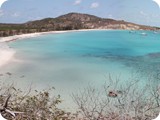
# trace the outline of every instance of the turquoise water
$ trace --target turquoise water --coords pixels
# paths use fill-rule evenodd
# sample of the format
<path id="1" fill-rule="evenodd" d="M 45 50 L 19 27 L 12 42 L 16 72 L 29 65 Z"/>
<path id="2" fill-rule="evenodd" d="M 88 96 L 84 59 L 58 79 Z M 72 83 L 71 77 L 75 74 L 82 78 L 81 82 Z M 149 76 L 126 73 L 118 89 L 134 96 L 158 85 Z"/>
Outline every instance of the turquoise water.
<path id="1" fill-rule="evenodd" d="M 28 39 L 18 40 L 13 42 L 7 43 L 10 47 L 16 50 L 15 58 L 9 64 L 2 68 L 0 70 L 1 73 L 9 72 L 12 73 L 12 77 L 4 76 L 6 80 L 10 82 L 13 81 L 20 87 L 27 86 L 31 84 L 36 89 L 43 89 L 54 86 L 56 88 L 57 92 L 61 94 L 66 104 L 72 104 L 72 101 L 70 97 L 70 94 L 79 90 L 85 87 L 89 84 L 99 87 L 107 81 L 109 73 L 115 79 L 118 77 L 120 77 L 121 82 L 129 81 L 132 75 L 141 76 L 140 83 L 148 83 L 147 77 L 152 75 L 156 76 L 159 71 L 160 59 L 160 33 L 155 34 L 154 32 L 150 31 L 137 31 L 133 32 L 116 30 L 118 31 L 110 30 L 112 31 L 96 31 L 74 32 L 59 34 L 50 34 Z M 152 83 L 159 83 L 156 78 Z M 144 32 L 148 35 L 145 35 L 140 34 Z"/>

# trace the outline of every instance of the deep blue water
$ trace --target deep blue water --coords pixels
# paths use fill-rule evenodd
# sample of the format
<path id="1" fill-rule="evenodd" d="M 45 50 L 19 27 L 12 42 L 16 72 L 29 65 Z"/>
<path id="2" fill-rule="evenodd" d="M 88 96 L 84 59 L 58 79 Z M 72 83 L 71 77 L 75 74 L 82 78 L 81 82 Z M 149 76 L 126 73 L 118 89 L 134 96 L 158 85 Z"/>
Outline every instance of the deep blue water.
<path id="1" fill-rule="evenodd" d="M 140 75 L 140 84 L 148 82 L 147 77 L 152 75 L 156 75 L 159 71 L 160 59 L 160 33 L 155 33 L 151 31 L 135 31 L 131 33 L 129 31 L 113 30 L 109 31 L 96 31 L 74 32 L 59 34 L 50 34 L 32 38 L 14 41 L 9 43 L 9 46 L 16 50 L 15 60 L 11 61 L 9 65 L 5 66 L 1 72 L 12 72 L 12 77 L 5 78 L 9 81 L 15 81 L 18 86 L 26 86 L 31 83 L 37 88 L 44 88 L 54 86 L 61 95 L 65 98 L 69 98 L 66 94 L 70 94 L 80 88 L 86 87 L 89 83 L 95 86 L 100 86 L 106 82 L 109 74 L 113 75 L 113 79 L 120 75 L 120 82 L 129 81 L 131 76 L 135 76 L 135 78 Z M 152 82 L 158 83 L 157 78 Z M 140 34 L 144 32 L 148 35 L 145 35 Z M 71 101 L 65 101 L 69 103 Z"/>

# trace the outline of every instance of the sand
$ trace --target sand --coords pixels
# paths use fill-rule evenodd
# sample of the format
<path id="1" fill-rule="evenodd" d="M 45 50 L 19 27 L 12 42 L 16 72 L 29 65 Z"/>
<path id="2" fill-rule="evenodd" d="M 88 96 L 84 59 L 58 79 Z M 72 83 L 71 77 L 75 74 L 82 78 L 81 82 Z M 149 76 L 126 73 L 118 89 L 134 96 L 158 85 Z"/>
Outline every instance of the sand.
<path id="1" fill-rule="evenodd" d="M 35 37 L 45 34 L 58 33 L 63 33 L 67 31 L 55 31 L 53 32 L 49 32 L 37 33 L 33 33 L 27 34 L 17 35 L 6 37 L 4 37 L 0 38 L 0 68 L 8 63 L 9 63 L 10 60 L 14 59 L 14 54 L 15 56 L 16 51 L 8 47 L 7 42 L 9 42 L 20 39 Z"/>
<path id="2" fill-rule="evenodd" d="M 85 31 L 100 30 L 104 30 L 102 29 L 81 29 L 83 30 L 78 30 L 62 31 L 53 31 L 47 32 L 33 33 L 27 34 L 17 35 L 6 37 L 0 37 L 0 67 L 4 66 L 5 65 L 12 59 L 13 59 L 16 52 L 16 51 L 12 49 L 7 46 L 7 42 L 9 42 L 21 39 L 28 38 L 36 37 L 41 35 L 48 34 L 57 34 L 69 32 L 74 32 Z"/>
<path id="3" fill-rule="evenodd" d="M 21 39 L 35 37 L 42 35 L 49 34 L 57 34 L 69 32 L 73 32 L 86 31 L 91 31 L 102 30 L 106 30 L 106 29 L 83 29 L 79 30 L 75 30 L 61 31 L 52 31 L 46 32 L 32 33 L 27 34 L 17 35 L 6 37 L 0 37 L 0 43 L 3 42 L 7 42 L 16 40 Z M 107 31 L 108 30 L 109 30 L 108 28 Z"/>
<path id="4" fill-rule="evenodd" d="M 1 67 L 9 62 L 10 59 L 12 59 L 15 53 L 15 51 L 13 50 L 1 50 L 0 48 L 0 67 Z"/>

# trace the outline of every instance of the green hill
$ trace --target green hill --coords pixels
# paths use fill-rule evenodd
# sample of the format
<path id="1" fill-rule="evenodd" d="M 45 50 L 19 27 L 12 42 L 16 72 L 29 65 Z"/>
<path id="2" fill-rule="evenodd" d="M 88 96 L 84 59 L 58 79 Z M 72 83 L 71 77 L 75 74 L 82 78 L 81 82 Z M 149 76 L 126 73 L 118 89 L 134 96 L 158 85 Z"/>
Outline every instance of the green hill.
<path id="1" fill-rule="evenodd" d="M 121 20 L 117 20 L 102 18 L 95 16 L 86 14 L 76 13 L 68 13 L 70 14 L 63 15 L 56 18 L 47 18 L 40 20 L 31 21 L 26 23 L 20 24 L 0 24 L 0 37 L 2 37 L 14 35 L 30 33 L 39 32 L 55 31 L 64 30 L 69 30 L 88 29 L 116 29 L 135 30 L 156 30 L 160 28 L 141 25 L 136 24 L 128 22 Z"/>

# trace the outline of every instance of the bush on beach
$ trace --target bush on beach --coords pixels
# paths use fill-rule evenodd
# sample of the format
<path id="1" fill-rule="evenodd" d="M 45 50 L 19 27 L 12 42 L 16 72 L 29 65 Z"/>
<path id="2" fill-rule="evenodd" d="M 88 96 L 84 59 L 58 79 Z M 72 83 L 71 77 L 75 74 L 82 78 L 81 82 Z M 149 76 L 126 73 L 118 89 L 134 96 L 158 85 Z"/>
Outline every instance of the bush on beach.
<path id="1" fill-rule="evenodd" d="M 153 86 L 152 83 L 153 83 L 153 79 L 151 77 L 147 84 L 143 85 L 143 88 L 139 83 L 139 79 L 130 81 L 131 82 L 120 83 L 121 79 L 117 78 L 114 80 L 109 74 L 109 78 L 107 83 L 103 86 L 101 90 L 91 86 L 83 90 L 82 90 L 77 94 L 73 94 L 72 96 L 74 101 L 79 108 L 83 117 L 87 118 L 89 120 L 150 120 L 155 119 L 158 115 L 160 111 L 160 87 L 158 84 Z"/>
<path id="2" fill-rule="evenodd" d="M 0 112 L 7 120 L 150 120 L 156 118 L 160 111 L 160 89 L 158 85 L 153 87 L 150 82 L 142 88 L 139 85 L 137 80 L 133 81 L 123 84 L 119 83 L 120 79 L 113 80 L 111 76 L 109 76 L 108 82 L 103 85 L 103 89 L 98 89 L 92 86 L 89 86 L 83 90 L 78 93 L 72 93 L 72 97 L 78 108 L 74 113 L 69 112 L 58 108 L 58 106 L 62 101 L 59 95 L 53 96 L 54 88 L 48 89 L 49 90 L 39 91 L 30 89 L 26 92 L 21 91 L 20 89 L 15 89 L 14 85 L 6 86 L 3 84 L 1 84 L 0 89 L 1 94 L 0 99 L 0 104 L 3 105 L 8 95 L 12 95 L 11 96 L 8 102 L 7 108 L 11 111 L 15 111 L 16 116 L 14 117 L 10 114 L 6 112 Z"/>

